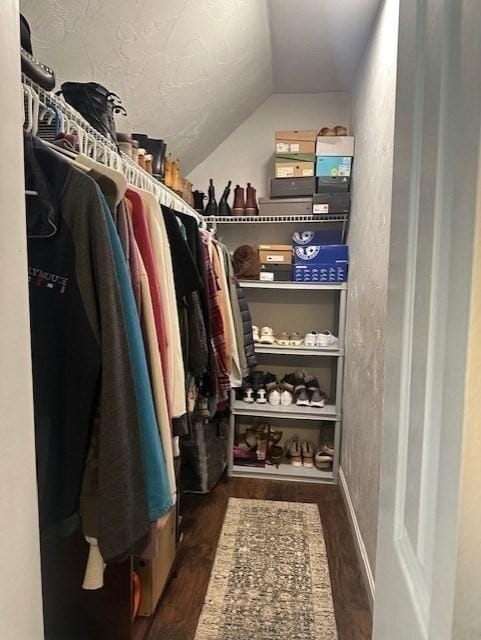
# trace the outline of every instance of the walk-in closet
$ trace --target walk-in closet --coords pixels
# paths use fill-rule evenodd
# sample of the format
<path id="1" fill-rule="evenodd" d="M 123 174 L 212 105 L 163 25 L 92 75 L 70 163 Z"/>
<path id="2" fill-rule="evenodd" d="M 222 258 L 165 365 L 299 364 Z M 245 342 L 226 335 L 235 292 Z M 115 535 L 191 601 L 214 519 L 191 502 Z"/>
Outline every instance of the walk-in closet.
<path id="1" fill-rule="evenodd" d="M 18 639 L 66 640 L 371 640 L 373 627 L 374 579 L 378 567 L 381 459 L 383 437 L 386 328 L 397 86 L 408 74 L 398 76 L 399 1 L 255 0 L 92 0 L 9 0 L 2 49 L 12 69 L 7 83 L 12 96 L 5 109 L 4 155 L 16 142 L 19 152 L 8 168 L 10 202 L 20 202 L 14 224 L 19 248 L 3 257 L 13 268 L 6 307 L 20 309 L 5 336 L 17 349 L 19 369 L 8 378 L 9 397 L 21 404 L 22 464 L 8 473 L 25 478 L 18 506 L 34 540 L 20 547 L 32 575 L 17 603 L 19 613 L 32 602 L 30 627 Z M 412 339 L 418 347 L 433 326 L 426 321 Z M 406 519 L 415 518 L 415 498 L 407 491 Z M 5 441 L 14 468 L 20 445 Z M 1 639 L 18 640 L 6 630 Z M 390 270 L 405 272 L 395 261 Z"/>

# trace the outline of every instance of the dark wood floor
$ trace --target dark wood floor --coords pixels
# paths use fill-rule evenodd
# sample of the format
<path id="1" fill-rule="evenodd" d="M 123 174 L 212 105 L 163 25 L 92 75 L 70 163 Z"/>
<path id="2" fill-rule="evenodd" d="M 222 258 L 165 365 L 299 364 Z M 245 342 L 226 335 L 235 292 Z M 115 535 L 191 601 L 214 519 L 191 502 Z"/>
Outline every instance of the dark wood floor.
<path id="1" fill-rule="evenodd" d="M 153 618 L 147 640 L 193 640 L 198 619 L 204 598 L 229 497 L 313 502 L 319 505 L 328 554 L 339 640 L 371 640 L 371 616 L 344 504 L 338 487 L 329 485 L 300 484 L 291 482 L 263 481 L 248 479 L 223 479 L 212 493 L 203 496 L 193 495 L 186 496 L 183 508 L 185 519 L 185 535 L 179 549 L 174 574 L 165 592 L 156 614 Z"/>

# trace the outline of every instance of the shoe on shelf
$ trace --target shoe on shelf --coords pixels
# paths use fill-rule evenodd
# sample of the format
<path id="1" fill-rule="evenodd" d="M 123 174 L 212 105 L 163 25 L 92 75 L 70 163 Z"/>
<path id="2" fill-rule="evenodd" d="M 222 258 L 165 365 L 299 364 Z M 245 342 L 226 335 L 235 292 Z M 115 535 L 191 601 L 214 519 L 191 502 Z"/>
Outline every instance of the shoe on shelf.
<path id="1" fill-rule="evenodd" d="M 299 332 L 293 332 L 289 337 L 289 344 L 292 346 L 300 346 L 303 344 L 304 340 L 302 336 Z"/>
<path id="2" fill-rule="evenodd" d="M 295 375 L 296 374 L 292 373 L 290 374 L 286 374 L 282 380 L 281 383 L 283 387 L 283 389 L 290 391 L 292 393 L 294 392 L 295 380 Z"/>
<path id="3" fill-rule="evenodd" d="M 331 466 L 333 461 L 331 457 L 327 455 L 320 449 L 318 449 L 315 454 L 314 459 L 314 463 L 316 468 L 320 470 L 329 469 Z"/>
<path id="4" fill-rule="evenodd" d="M 263 344 L 267 344 L 271 345 L 275 343 L 275 338 L 273 330 L 271 327 L 262 327 L 261 331 L 260 332 L 260 343 Z"/>
<path id="5" fill-rule="evenodd" d="M 309 406 L 309 397 L 307 392 L 304 373 L 300 371 L 296 371 L 294 374 L 294 395 L 295 401 L 297 406 Z"/>
<path id="6" fill-rule="evenodd" d="M 312 331 L 310 332 L 305 334 L 304 341 L 305 346 L 310 347 L 316 347 L 317 333 L 316 331 Z"/>
<path id="7" fill-rule="evenodd" d="M 284 407 L 291 406 L 293 402 L 293 396 L 292 391 L 291 391 L 284 387 L 281 391 L 280 394 L 280 404 Z"/>
<path id="8" fill-rule="evenodd" d="M 269 372 L 266 372 L 265 376 L 264 377 L 264 385 L 266 389 L 268 392 L 272 389 L 278 386 L 277 376 L 276 375 Z"/>
<path id="9" fill-rule="evenodd" d="M 257 326 L 253 325 L 252 327 L 253 337 L 254 343 L 259 343 L 260 341 L 259 329 Z"/>
<path id="10" fill-rule="evenodd" d="M 321 452 L 328 456 L 332 458 L 334 457 L 334 444 L 332 443 L 327 443 L 321 446 Z"/>
<path id="11" fill-rule="evenodd" d="M 273 428 L 268 425 L 268 451 L 266 461 L 266 463 L 271 465 L 275 464 L 278 469 L 284 455 L 284 448 L 278 444 L 282 437 L 282 431 Z"/>
<path id="12" fill-rule="evenodd" d="M 251 384 L 247 383 L 243 388 L 243 402 L 250 403 L 248 404 L 254 403 L 254 390 Z"/>
<path id="13" fill-rule="evenodd" d="M 314 464 L 313 460 L 314 456 L 314 447 L 311 441 L 305 440 L 301 440 L 301 449 L 303 461 L 303 466 L 307 468 L 313 468 Z"/>
<path id="14" fill-rule="evenodd" d="M 299 388 L 295 393 L 294 395 L 297 407 L 298 406 L 309 406 L 310 404 L 309 394 L 308 394 L 306 389 L 304 388 Z"/>
<path id="15" fill-rule="evenodd" d="M 296 433 L 291 439 L 287 441 L 286 446 L 286 452 L 290 458 L 290 462 L 292 466 L 297 467 L 302 467 L 302 456 L 301 443 L 298 435 Z"/>
<path id="16" fill-rule="evenodd" d="M 347 128 L 339 125 L 334 127 L 335 135 L 338 136 L 346 136 L 348 135 Z"/>
<path id="17" fill-rule="evenodd" d="M 266 404 L 267 402 L 267 392 L 265 388 L 261 387 L 255 390 L 255 402 L 259 404 Z"/>
<path id="18" fill-rule="evenodd" d="M 315 341 L 315 346 L 319 347 L 336 348 L 338 347 L 338 338 L 329 331 L 325 331 L 317 333 Z"/>
<path id="19" fill-rule="evenodd" d="M 319 135 L 322 136 L 335 136 L 337 135 L 335 129 L 335 128 L 324 127 L 320 130 Z"/>
<path id="20" fill-rule="evenodd" d="M 289 346 L 290 342 L 288 333 L 286 332 L 282 332 L 276 336 L 276 343 L 282 346 Z"/>
<path id="21" fill-rule="evenodd" d="M 281 402 L 281 394 L 278 387 L 276 386 L 275 386 L 269 390 L 268 393 L 268 403 L 274 406 L 279 406 Z"/>
<path id="22" fill-rule="evenodd" d="M 317 378 L 312 377 L 308 377 L 306 380 L 306 387 L 309 398 L 309 404 L 314 407 L 323 408 L 327 399 L 327 396 L 324 391 L 321 390 Z"/>

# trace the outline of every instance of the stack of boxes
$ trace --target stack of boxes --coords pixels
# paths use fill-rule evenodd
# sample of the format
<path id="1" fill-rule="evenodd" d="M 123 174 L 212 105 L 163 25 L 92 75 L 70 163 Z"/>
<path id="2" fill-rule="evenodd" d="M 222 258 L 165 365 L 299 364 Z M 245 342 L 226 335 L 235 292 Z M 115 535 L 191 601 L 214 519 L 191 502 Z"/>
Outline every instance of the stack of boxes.
<path id="1" fill-rule="evenodd" d="M 350 210 L 350 188 L 352 164 L 354 153 L 354 137 L 348 136 L 318 136 L 316 146 L 316 191 L 313 196 L 313 206 L 312 213 L 317 214 L 348 214 Z"/>
<path id="2" fill-rule="evenodd" d="M 316 132 L 312 130 L 296 130 L 292 131 L 276 131 L 275 165 L 275 178 L 271 180 L 271 197 L 294 197 L 311 196 L 315 191 L 315 166 Z"/>
<path id="3" fill-rule="evenodd" d="M 260 198 L 260 215 L 346 215 L 350 213 L 351 197 L 350 189 L 352 164 L 354 153 L 354 137 L 329 135 L 319 137 L 314 130 L 276 131 L 275 178 L 271 179 L 271 198 Z M 292 245 L 260 245 L 259 252 L 261 266 L 260 279 L 266 281 L 291 280 L 298 282 L 343 282 L 347 280 L 348 264 L 348 246 L 343 243 L 343 231 L 300 231 L 293 234 Z"/>

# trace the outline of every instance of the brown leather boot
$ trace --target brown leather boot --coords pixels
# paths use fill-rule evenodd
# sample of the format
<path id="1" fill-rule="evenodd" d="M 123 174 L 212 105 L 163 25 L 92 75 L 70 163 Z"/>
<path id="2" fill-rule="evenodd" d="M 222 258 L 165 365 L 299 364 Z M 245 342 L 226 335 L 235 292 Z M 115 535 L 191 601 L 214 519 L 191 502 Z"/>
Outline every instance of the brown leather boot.
<path id="1" fill-rule="evenodd" d="M 245 214 L 247 216 L 254 216 L 258 214 L 258 209 L 256 197 L 256 191 L 254 187 L 252 187 L 251 183 L 247 183 L 246 195 Z"/>
<path id="2" fill-rule="evenodd" d="M 169 188 L 173 188 L 173 162 L 172 154 L 169 153 L 165 160 L 165 175 L 164 179 L 165 185 Z"/>
<path id="3" fill-rule="evenodd" d="M 234 200 L 232 210 L 234 216 L 241 216 L 245 215 L 245 207 L 244 188 L 237 184 L 234 191 Z"/>
<path id="4" fill-rule="evenodd" d="M 173 164 L 173 185 L 172 187 L 174 191 L 181 195 L 183 191 L 183 179 L 180 173 L 180 161 L 177 157 Z"/>

